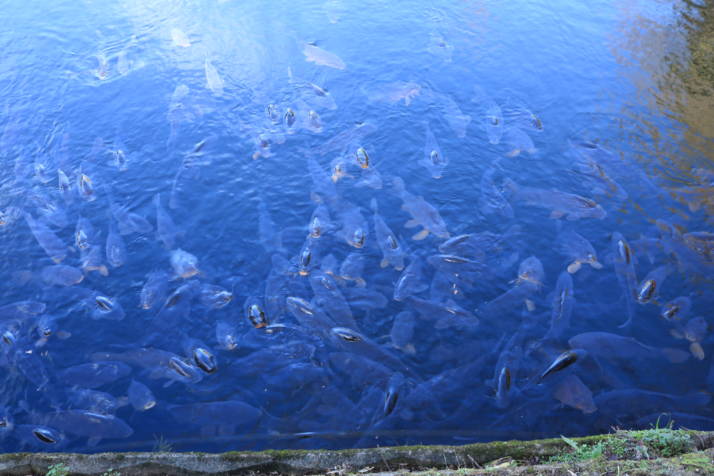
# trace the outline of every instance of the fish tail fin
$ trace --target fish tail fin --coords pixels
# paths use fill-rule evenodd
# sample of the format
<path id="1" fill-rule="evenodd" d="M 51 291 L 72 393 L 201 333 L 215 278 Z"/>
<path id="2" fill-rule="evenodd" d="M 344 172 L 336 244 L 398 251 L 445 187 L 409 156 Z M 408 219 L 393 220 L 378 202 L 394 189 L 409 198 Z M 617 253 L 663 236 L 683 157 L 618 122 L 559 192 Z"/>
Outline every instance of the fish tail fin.
<path id="1" fill-rule="evenodd" d="M 378 203 L 376 199 L 377 198 L 372 198 L 370 202 L 370 208 L 375 214 L 378 213 Z"/>
<path id="2" fill-rule="evenodd" d="M 395 176 L 392 180 L 392 184 L 394 189 L 398 194 L 402 194 L 405 190 L 405 185 L 403 180 L 401 177 Z"/>
<path id="3" fill-rule="evenodd" d="M 509 195 L 516 195 L 518 192 L 519 188 L 517 184 L 511 179 L 507 177 L 503 179 L 503 182 L 502 187 L 504 192 L 508 194 Z"/>
<path id="4" fill-rule="evenodd" d="M 663 348 L 662 351 L 664 357 L 672 363 L 682 363 L 689 359 L 690 355 L 688 352 L 683 351 L 679 349 L 669 348 Z"/>

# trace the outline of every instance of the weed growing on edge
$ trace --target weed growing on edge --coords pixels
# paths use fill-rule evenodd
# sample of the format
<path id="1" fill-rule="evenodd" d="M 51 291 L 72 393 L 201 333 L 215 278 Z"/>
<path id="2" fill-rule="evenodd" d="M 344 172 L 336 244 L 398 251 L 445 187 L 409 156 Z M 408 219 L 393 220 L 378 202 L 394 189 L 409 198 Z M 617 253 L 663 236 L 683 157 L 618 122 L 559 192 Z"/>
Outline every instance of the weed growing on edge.
<path id="1" fill-rule="evenodd" d="M 66 476 L 70 473 L 70 468 L 66 465 L 62 463 L 59 463 L 49 466 L 46 476 Z"/>

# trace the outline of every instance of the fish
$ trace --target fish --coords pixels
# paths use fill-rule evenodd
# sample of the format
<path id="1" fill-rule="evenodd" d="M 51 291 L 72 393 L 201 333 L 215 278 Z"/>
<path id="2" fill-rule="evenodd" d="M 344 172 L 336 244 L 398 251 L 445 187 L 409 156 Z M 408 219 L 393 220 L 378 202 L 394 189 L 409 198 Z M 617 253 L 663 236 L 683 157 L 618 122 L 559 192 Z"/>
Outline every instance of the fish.
<path id="1" fill-rule="evenodd" d="M 156 208 L 156 230 L 158 239 L 161 241 L 166 249 L 173 249 L 175 246 L 177 238 L 181 234 L 167 210 L 162 206 L 161 199 L 159 192 L 154 197 L 153 201 Z"/>
<path id="2" fill-rule="evenodd" d="M 236 400 L 227 400 L 225 401 L 203 402 L 180 405 L 169 405 L 168 410 L 177 421 L 197 425 L 227 425 L 231 426 L 244 425 L 251 425 L 257 422 L 264 412 L 242 401 Z"/>
<path id="3" fill-rule="evenodd" d="M 174 27 L 170 32 L 173 45 L 174 46 L 182 48 L 187 48 L 191 46 L 191 43 L 188 37 L 181 29 Z"/>
<path id="4" fill-rule="evenodd" d="M 308 227 L 308 237 L 315 239 L 319 238 L 332 231 L 333 231 L 334 227 L 331 221 L 329 211 L 324 204 L 319 204 L 313 212 Z"/>
<path id="5" fill-rule="evenodd" d="M 483 174 L 480 181 L 478 207 L 482 214 L 487 216 L 492 215 L 499 215 L 505 218 L 511 219 L 515 216 L 513 210 L 510 204 L 494 181 L 493 176 L 496 171 L 495 167 L 489 167 Z"/>
<path id="6" fill-rule="evenodd" d="M 358 249 L 365 246 L 369 228 L 367 222 L 361 212 L 360 207 L 344 204 L 338 216 L 342 226 L 337 234 L 350 246 Z"/>
<path id="7" fill-rule="evenodd" d="M 44 282 L 49 285 L 60 286 L 72 286 L 80 283 L 84 280 L 84 275 L 81 270 L 75 267 L 67 265 L 58 264 L 44 267 L 41 271 L 41 277 Z"/>
<path id="8" fill-rule="evenodd" d="M 704 393 L 691 393 L 683 395 L 673 395 L 659 392 L 636 389 L 615 389 L 599 393 L 595 398 L 595 402 L 600 411 L 608 415 L 623 417 L 630 416 L 638 418 L 642 415 L 657 412 L 667 412 L 678 411 L 685 408 L 703 408 L 711 401 L 711 396 Z"/>
<path id="9" fill-rule="evenodd" d="M 591 199 L 579 195 L 557 190 L 549 190 L 518 185 L 512 180 L 507 177 L 504 181 L 504 185 L 510 200 L 521 202 L 529 206 L 544 208 L 551 211 L 550 218 L 557 219 L 565 217 L 568 220 L 575 220 L 584 218 L 603 219 L 607 215 L 605 211 L 601 206 Z"/>
<path id="10" fill-rule="evenodd" d="M 80 364 L 62 369 L 57 375 L 58 380 L 69 386 L 77 386 L 85 388 L 94 389 L 107 385 L 128 376 L 131 372 L 131 368 L 123 362 L 108 360 L 100 360 L 93 362 Z"/>
<path id="11" fill-rule="evenodd" d="M 593 393 L 577 375 L 572 374 L 568 374 L 557 383 L 552 395 L 563 404 L 579 410 L 587 415 L 595 412 L 599 409 L 593 398 Z"/>
<path id="12" fill-rule="evenodd" d="M 543 371 L 539 377 L 539 382 L 546 378 L 547 376 L 563 370 L 569 367 L 577 362 L 587 356 L 587 352 L 582 349 L 572 349 L 561 354 L 553 360 L 551 364 Z"/>
<path id="13" fill-rule="evenodd" d="M 156 398 L 150 389 L 144 384 L 136 380 L 132 379 L 128 388 L 128 398 L 130 403 L 135 410 L 140 412 L 147 411 L 155 407 L 157 404 Z"/>
<path id="14" fill-rule="evenodd" d="M 199 295 L 199 299 L 202 305 L 210 309 L 222 309 L 231 303 L 234 297 L 233 293 L 222 286 L 205 283 L 203 283 L 200 288 Z"/>
<path id="15" fill-rule="evenodd" d="M 394 286 L 393 299 L 397 301 L 403 301 L 410 296 L 418 294 L 427 290 L 428 286 L 424 278 L 422 261 L 416 257 L 412 257 L 407 267 L 401 273 Z"/>
<path id="16" fill-rule="evenodd" d="M 558 278 L 553 296 L 551 307 L 551 314 L 550 327 L 547 336 L 548 338 L 559 339 L 570 326 L 570 322 L 575 302 L 574 293 L 574 285 L 570 272 L 562 272 Z"/>
<path id="17" fill-rule="evenodd" d="M 165 301 L 168 290 L 168 282 L 169 278 L 168 274 L 162 271 L 154 271 L 147 274 L 146 278 L 139 295 L 139 307 L 145 310 L 156 309 Z"/>
<path id="18" fill-rule="evenodd" d="M 128 161 L 127 156 L 129 153 L 127 148 L 121 140 L 118 138 L 114 140 L 114 147 L 111 152 L 113 165 L 120 171 L 124 171 L 128 170 Z"/>
<path id="19" fill-rule="evenodd" d="M 574 274 L 581 268 L 582 264 L 588 264 L 595 269 L 602 269 L 603 265 L 598 260 L 597 255 L 591 243 L 579 234 L 571 230 L 566 230 L 559 234 L 557 241 L 558 248 L 561 253 L 572 261 L 567 267 L 568 273 Z"/>
<path id="20" fill-rule="evenodd" d="M 406 190 L 403 180 L 399 177 L 393 178 L 393 185 L 395 192 L 399 195 L 403 202 L 401 208 L 413 217 L 404 226 L 408 228 L 419 226 L 423 227 L 421 231 L 411 237 L 415 240 L 421 240 L 427 237 L 430 233 L 439 238 L 449 239 L 450 235 L 443 219 L 436 208 L 424 200 L 423 197 L 414 195 Z"/>
<path id="21" fill-rule="evenodd" d="M 238 346 L 238 341 L 239 339 L 236 326 L 224 320 L 218 320 L 216 323 L 216 332 L 215 330 L 216 339 L 221 349 L 230 351 L 235 350 Z"/>
<path id="22" fill-rule="evenodd" d="M 391 342 L 394 347 L 410 355 L 414 355 L 416 352 L 415 346 L 413 342 L 415 327 L 415 317 L 413 313 L 409 311 L 402 311 L 394 317 L 390 333 Z"/>
<path id="23" fill-rule="evenodd" d="M 62 410 L 46 415 L 47 422 L 53 427 L 72 435 L 88 437 L 88 446 L 94 446 L 102 439 L 127 438 L 133 434 L 132 428 L 125 422 L 119 418 L 111 415 L 104 415 L 84 410 Z"/>
<path id="24" fill-rule="evenodd" d="M 302 50 L 305 57 L 306 61 L 314 63 L 318 65 L 333 68 L 339 70 L 346 70 L 346 65 L 341 58 L 334 54 L 310 43 L 305 43 Z"/>
<path id="25" fill-rule="evenodd" d="M 395 104 L 403 101 L 405 106 L 409 106 L 415 98 L 419 96 L 422 88 L 419 84 L 411 81 L 397 81 L 395 82 L 385 83 L 372 86 L 368 89 L 363 87 L 362 90 L 370 103 L 380 103 Z"/>
<path id="26" fill-rule="evenodd" d="M 118 226 L 118 230 L 121 235 L 127 235 L 132 233 L 145 234 L 151 233 L 153 231 L 153 227 L 145 217 L 136 213 L 129 211 L 128 207 L 116 204 L 110 195 L 110 212 L 116 221 Z"/>
<path id="27" fill-rule="evenodd" d="M 635 313 L 634 305 L 636 298 L 636 294 L 637 280 L 635 266 L 636 258 L 631 248 L 625 238 L 618 232 L 614 232 L 611 236 L 611 245 L 613 249 L 613 261 L 615 273 L 624 296 L 628 316 L 624 323 L 617 327 L 622 328 L 630 326 L 633 321 Z"/>
<path id="28" fill-rule="evenodd" d="M 180 249 L 173 250 L 170 255 L 170 263 L 176 277 L 186 279 L 188 279 L 199 274 L 200 270 L 198 266 L 198 258 L 192 254 L 179 248 Z"/>
<path id="29" fill-rule="evenodd" d="M 62 262 L 67 257 L 68 247 L 62 241 L 43 221 L 36 219 L 29 213 L 25 213 L 25 219 L 32 234 L 37 242 L 51 260 L 58 264 Z"/>
<path id="30" fill-rule="evenodd" d="M 373 123 L 365 121 L 357 123 L 335 135 L 312 150 L 319 155 L 323 156 L 331 152 L 336 152 L 343 154 L 351 144 L 362 142 L 367 136 L 372 134 L 377 131 L 377 127 Z"/>
<path id="31" fill-rule="evenodd" d="M 682 321 L 689 313 L 692 306 L 692 302 L 690 298 L 686 296 L 682 296 L 675 298 L 662 305 L 660 312 L 660 316 L 667 321 Z"/>
<path id="32" fill-rule="evenodd" d="M 640 304 L 647 304 L 656 300 L 666 278 L 671 274 L 672 270 L 669 265 L 663 265 L 652 270 L 640 283 L 635 291 L 636 301 Z"/>
<path id="33" fill-rule="evenodd" d="M 122 320 L 125 316 L 125 311 L 118 300 L 97 292 L 92 292 L 90 297 L 87 300 L 86 305 L 90 312 L 90 318 L 97 320 Z"/>
<path id="34" fill-rule="evenodd" d="M 428 45 L 426 51 L 435 56 L 441 58 L 444 62 L 449 63 L 452 61 L 452 57 L 454 46 L 446 42 L 446 41 L 442 35 L 438 33 L 431 33 Z"/>
<path id="35" fill-rule="evenodd" d="M 452 300 L 447 300 L 444 302 L 436 302 L 432 300 L 421 299 L 414 296 L 409 296 L 406 300 L 423 320 L 429 321 L 433 323 L 433 329 L 439 330 L 443 329 L 454 328 L 461 330 L 471 330 L 477 327 L 480 321 L 473 313 L 461 307 Z"/>
<path id="36" fill-rule="evenodd" d="M 358 325 L 354 318 L 351 310 L 349 304 L 338 287 L 336 281 L 328 274 L 320 270 L 316 270 L 315 272 L 311 273 L 308 279 L 314 294 L 314 302 L 323 310 L 327 313 L 335 324 L 339 326 L 357 329 Z"/>
<path id="37" fill-rule="evenodd" d="M 673 348 L 657 348 L 646 345 L 633 338 L 605 332 L 586 332 L 570 338 L 568 342 L 571 348 L 579 348 L 583 349 L 593 356 L 609 360 L 620 361 L 651 361 L 664 360 L 675 364 L 685 362 L 689 357 L 689 353 Z"/>
<path id="38" fill-rule="evenodd" d="M 502 109 L 485 91 L 481 86 L 474 85 L 474 96 L 471 101 L 479 105 L 479 121 L 487 136 L 489 143 L 493 145 L 499 144 L 502 138 L 504 131 L 504 122 Z"/>
<path id="39" fill-rule="evenodd" d="M 426 139 L 423 158 L 418 161 L 418 163 L 426 168 L 434 179 L 438 179 L 442 177 L 443 171 L 449 162 L 448 157 L 444 156 L 438 143 L 428 123 L 426 123 Z"/>
<path id="40" fill-rule="evenodd" d="M 77 192 L 80 198 L 88 202 L 96 201 L 96 194 L 93 182 L 91 178 L 84 173 L 80 171 L 77 176 Z"/>
<path id="41" fill-rule="evenodd" d="M 504 128 L 502 133 L 501 142 L 505 144 L 507 148 L 506 157 L 517 157 L 524 153 L 531 155 L 535 154 L 536 150 L 533 141 L 528 134 L 518 127 L 512 126 Z"/>
<path id="42" fill-rule="evenodd" d="M 378 211 L 378 202 L 374 197 L 369 204 L 373 212 L 373 221 L 377 243 L 382 253 L 383 257 L 379 264 L 382 269 L 392 265 L 398 272 L 404 269 L 404 261 L 406 253 L 400 244 L 397 238 L 381 216 Z"/>
<path id="43" fill-rule="evenodd" d="M 206 86 L 214 95 L 221 96 L 224 90 L 224 83 L 215 66 L 206 58 L 204 62 L 204 66 L 206 81 Z"/>
<path id="44" fill-rule="evenodd" d="M 501 409 L 507 408 L 510 404 L 512 390 L 512 379 L 510 369 L 504 365 L 498 373 L 497 389 L 495 399 L 496 397 L 496 406 Z"/>
<path id="45" fill-rule="evenodd" d="M 394 370 L 413 378 L 418 378 L 414 371 L 412 370 L 396 356 L 384 349 L 366 336 L 352 329 L 341 327 L 333 327 L 329 333 L 330 340 L 338 349 L 355 353 L 380 363 Z"/>
<path id="46" fill-rule="evenodd" d="M 526 131 L 539 133 L 543 131 L 544 127 L 542 121 L 524 101 L 511 92 L 509 96 L 503 105 L 502 110 L 503 116 L 505 121 L 513 125 Z"/>
<path id="47" fill-rule="evenodd" d="M 107 262 L 114 268 L 122 266 L 127 261 L 127 253 L 126 246 L 123 239 L 119 233 L 114 221 L 110 217 L 105 249 Z"/>

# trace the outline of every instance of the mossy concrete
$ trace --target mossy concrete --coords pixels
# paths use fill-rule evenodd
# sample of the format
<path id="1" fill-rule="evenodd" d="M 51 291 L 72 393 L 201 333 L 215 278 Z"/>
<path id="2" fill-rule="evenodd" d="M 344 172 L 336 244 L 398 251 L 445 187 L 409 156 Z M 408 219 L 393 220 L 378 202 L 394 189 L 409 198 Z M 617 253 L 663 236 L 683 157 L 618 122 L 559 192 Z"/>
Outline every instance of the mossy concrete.
<path id="1" fill-rule="evenodd" d="M 85 475 L 120 474 L 124 476 L 143 475 L 314 474 L 374 474 L 379 472 L 425 474 L 551 474 L 555 475 L 586 474 L 714 474 L 714 432 L 685 432 L 662 429 L 662 441 L 675 436 L 680 443 L 684 436 L 687 444 L 678 446 L 676 451 L 662 453 L 662 442 L 648 447 L 647 439 L 637 432 L 625 432 L 565 440 L 560 438 L 528 441 L 507 441 L 454 446 L 420 446 L 341 450 L 337 451 L 319 450 L 275 450 L 258 452 L 198 453 L 102 453 L 98 454 L 20 453 L 0 455 L 0 475 L 45 475 L 53 465 L 64 464 L 71 474 Z M 594 448 L 616 449 L 615 453 L 608 450 L 594 458 L 583 461 L 569 459 L 568 454 L 588 454 L 581 449 Z M 579 450 L 573 451 L 573 441 Z"/>

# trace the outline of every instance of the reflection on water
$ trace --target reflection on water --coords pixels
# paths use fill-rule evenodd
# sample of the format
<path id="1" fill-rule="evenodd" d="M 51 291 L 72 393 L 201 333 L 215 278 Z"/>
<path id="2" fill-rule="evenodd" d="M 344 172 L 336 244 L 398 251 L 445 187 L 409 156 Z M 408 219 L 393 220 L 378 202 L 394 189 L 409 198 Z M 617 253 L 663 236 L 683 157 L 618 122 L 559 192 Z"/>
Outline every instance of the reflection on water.
<path id="1" fill-rule="evenodd" d="M 443 1 L 431 6 L 333 0 L 295 4 L 275 2 L 128 2 L 111 4 L 56 2 L 39 17 L 31 7 L 3 9 L 1 44 L 0 223 L 0 438 L 5 451 L 198 450 L 375 446 L 590 434 L 615 427 L 649 427 L 665 412 L 679 426 L 710 429 L 714 423 L 709 392 L 714 391 L 712 356 L 714 170 L 712 166 L 712 25 L 709 5 L 673 1 L 610 3 Z"/>

